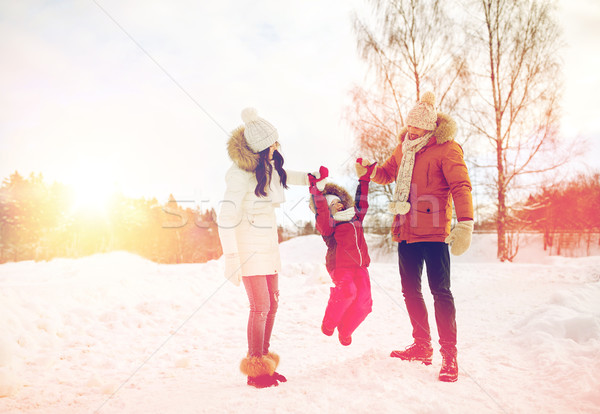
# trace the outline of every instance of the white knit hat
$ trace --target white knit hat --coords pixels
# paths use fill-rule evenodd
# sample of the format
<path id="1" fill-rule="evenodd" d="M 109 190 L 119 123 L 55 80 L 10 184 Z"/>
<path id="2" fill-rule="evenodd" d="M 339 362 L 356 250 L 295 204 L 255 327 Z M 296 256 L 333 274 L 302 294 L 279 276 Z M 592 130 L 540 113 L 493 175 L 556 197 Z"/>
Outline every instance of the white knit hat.
<path id="1" fill-rule="evenodd" d="M 432 131 L 436 129 L 437 113 L 435 107 L 435 95 L 429 91 L 423 94 L 420 101 L 416 105 L 408 114 L 407 121 L 408 126 L 411 126 L 425 130 Z"/>
<path id="2" fill-rule="evenodd" d="M 338 202 L 341 202 L 341 200 L 337 195 L 331 194 L 330 194 L 325 195 L 325 196 L 328 206 L 330 206 L 333 202 L 334 200 Z"/>
<path id="3" fill-rule="evenodd" d="M 242 110 L 241 117 L 245 124 L 244 135 L 248 145 L 251 150 L 256 153 L 260 152 L 268 148 L 276 142 L 277 142 L 279 137 L 276 128 L 270 123 L 257 115 L 257 109 L 249 107 Z"/>

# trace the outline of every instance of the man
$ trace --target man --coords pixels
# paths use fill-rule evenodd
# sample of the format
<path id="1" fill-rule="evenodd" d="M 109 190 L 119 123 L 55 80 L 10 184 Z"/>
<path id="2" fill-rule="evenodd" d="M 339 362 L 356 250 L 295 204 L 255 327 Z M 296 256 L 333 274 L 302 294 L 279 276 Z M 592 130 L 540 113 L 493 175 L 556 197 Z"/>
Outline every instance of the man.
<path id="1" fill-rule="evenodd" d="M 432 350 L 428 315 L 421 291 L 421 276 L 424 262 L 426 264 L 429 286 L 434 299 L 435 316 L 443 361 L 439 376 L 440 381 L 453 382 L 458 378 L 456 339 L 455 305 L 450 288 L 450 261 L 448 249 L 449 243 L 453 255 L 460 255 L 470 247 L 473 225 L 473 210 L 470 181 L 461 146 L 455 142 L 456 124 L 452 118 L 435 110 L 435 95 L 427 91 L 407 116 L 407 127 L 401 131 L 398 145 L 391 157 L 373 171 L 372 180 L 380 184 L 396 183 L 393 200 L 388 209 L 395 215 L 392 226 L 393 241 L 398 242 L 399 269 L 403 294 L 412 326 L 414 342 L 404 350 L 391 352 L 391 357 L 431 364 Z M 451 232 L 452 209 L 453 199 L 458 222 Z M 357 174 L 361 176 L 369 162 L 356 163 Z"/>

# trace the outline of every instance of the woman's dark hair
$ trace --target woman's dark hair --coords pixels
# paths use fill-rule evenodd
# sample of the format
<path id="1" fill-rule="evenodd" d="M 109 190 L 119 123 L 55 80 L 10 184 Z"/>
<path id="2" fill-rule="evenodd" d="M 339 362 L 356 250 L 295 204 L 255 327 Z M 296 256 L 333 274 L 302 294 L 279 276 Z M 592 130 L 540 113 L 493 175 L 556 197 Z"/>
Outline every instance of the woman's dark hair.
<path id="1" fill-rule="evenodd" d="M 255 175 L 257 180 L 257 185 L 254 192 L 259 197 L 267 197 L 267 190 L 272 174 L 272 166 L 268 159 L 269 153 L 269 148 L 267 148 L 260 152 L 258 165 L 255 171 Z M 287 174 L 283 168 L 284 160 L 281 154 L 276 149 L 273 153 L 273 159 L 275 167 L 279 175 L 282 186 L 287 189 Z"/>

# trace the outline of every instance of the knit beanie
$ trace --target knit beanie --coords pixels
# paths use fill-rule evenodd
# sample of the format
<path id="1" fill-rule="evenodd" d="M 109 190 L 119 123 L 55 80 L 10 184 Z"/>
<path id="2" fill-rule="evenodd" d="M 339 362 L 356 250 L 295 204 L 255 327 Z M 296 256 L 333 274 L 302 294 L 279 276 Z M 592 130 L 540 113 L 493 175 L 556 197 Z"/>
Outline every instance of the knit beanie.
<path id="1" fill-rule="evenodd" d="M 325 194 L 325 197 L 328 207 L 331 206 L 331 205 L 334 200 L 340 202 L 342 202 L 341 201 L 340 197 L 334 194 Z M 309 206 L 310 210 L 314 213 L 316 213 L 316 210 L 314 202 L 311 197 L 311 200 L 309 200 Z"/>
<path id="2" fill-rule="evenodd" d="M 325 196 L 328 206 L 330 206 L 334 200 L 338 202 L 341 202 L 340 198 L 336 195 L 332 194 L 325 195 Z"/>
<path id="3" fill-rule="evenodd" d="M 254 108 L 245 108 L 241 114 L 242 119 L 245 123 L 244 136 L 249 147 L 253 152 L 258 153 L 268 148 L 276 142 L 279 137 L 276 128 L 270 123 L 257 115 L 257 110 Z"/>
<path id="4" fill-rule="evenodd" d="M 436 128 L 437 114 L 435 107 L 435 95 L 429 91 L 422 95 L 421 99 L 409 113 L 407 119 L 408 126 L 412 126 L 418 128 L 429 131 L 433 131 Z"/>

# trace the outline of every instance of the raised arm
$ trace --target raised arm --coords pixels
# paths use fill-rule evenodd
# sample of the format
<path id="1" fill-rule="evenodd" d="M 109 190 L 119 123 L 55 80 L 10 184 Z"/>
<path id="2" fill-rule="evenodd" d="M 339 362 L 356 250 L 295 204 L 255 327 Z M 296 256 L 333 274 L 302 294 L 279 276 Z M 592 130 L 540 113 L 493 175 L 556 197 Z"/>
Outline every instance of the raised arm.
<path id="1" fill-rule="evenodd" d="M 322 236 L 330 236 L 334 231 L 335 222 L 334 221 L 330 214 L 328 205 L 325 197 L 319 190 L 315 188 L 314 191 L 312 189 L 311 191 L 316 210 L 316 228 Z"/>
<path id="2" fill-rule="evenodd" d="M 397 160 L 401 160 L 402 154 L 401 145 L 398 145 L 392 155 L 381 165 L 376 168 L 374 177 L 372 179 L 375 183 L 382 184 L 388 184 L 396 181 L 397 176 L 398 172 L 398 164 Z"/>
<path id="3" fill-rule="evenodd" d="M 368 195 L 369 183 L 374 171 L 377 167 L 377 162 L 370 164 L 368 162 L 359 157 L 356 161 L 363 169 L 357 169 L 357 174 L 360 170 L 359 183 L 356 190 L 355 201 L 355 207 L 358 219 L 362 222 L 367 212 L 369 206 L 368 201 Z"/>
<path id="4" fill-rule="evenodd" d="M 369 206 L 368 201 L 368 196 L 369 180 L 359 180 L 359 183 L 357 187 L 355 198 L 355 207 L 358 219 L 362 222 L 367 212 Z"/>
<path id="5" fill-rule="evenodd" d="M 292 185 L 307 186 L 309 185 L 308 174 L 308 173 L 299 171 L 289 170 L 286 169 L 287 177 L 287 184 Z"/>
<path id="6" fill-rule="evenodd" d="M 316 228 L 322 236 L 329 236 L 333 234 L 335 223 L 329 212 L 329 207 L 326 199 L 322 192 L 325 186 L 325 180 L 328 175 L 328 171 L 326 167 L 321 166 L 319 172 L 314 174 L 309 174 L 309 190 L 314 202 L 316 213 Z"/>

